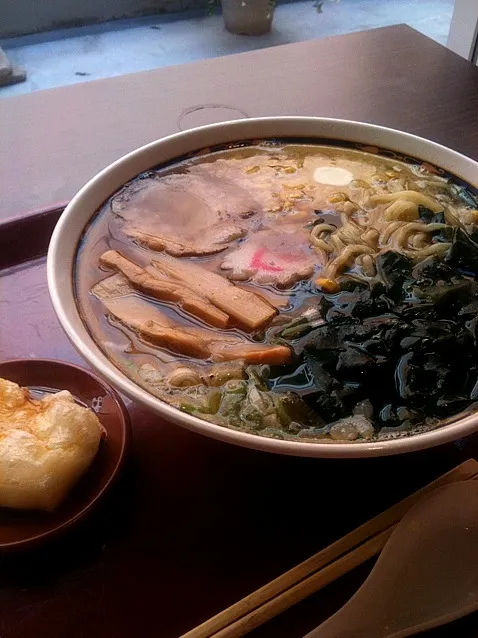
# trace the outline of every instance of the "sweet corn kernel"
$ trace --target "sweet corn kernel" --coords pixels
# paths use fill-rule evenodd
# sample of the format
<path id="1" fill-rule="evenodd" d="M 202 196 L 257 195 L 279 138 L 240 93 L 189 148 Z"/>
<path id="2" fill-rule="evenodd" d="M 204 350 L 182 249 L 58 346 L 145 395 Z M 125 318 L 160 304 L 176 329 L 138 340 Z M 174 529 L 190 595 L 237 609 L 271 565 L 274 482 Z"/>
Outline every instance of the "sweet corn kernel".
<path id="1" fill-rule="evenodd" d="M 337 282 L 327 278 L 319 278 L 316 280 L 316 284 L 323 292 L 327 293 L 332 294 L 336 293 L 340 291 L 340 287 Z"/>

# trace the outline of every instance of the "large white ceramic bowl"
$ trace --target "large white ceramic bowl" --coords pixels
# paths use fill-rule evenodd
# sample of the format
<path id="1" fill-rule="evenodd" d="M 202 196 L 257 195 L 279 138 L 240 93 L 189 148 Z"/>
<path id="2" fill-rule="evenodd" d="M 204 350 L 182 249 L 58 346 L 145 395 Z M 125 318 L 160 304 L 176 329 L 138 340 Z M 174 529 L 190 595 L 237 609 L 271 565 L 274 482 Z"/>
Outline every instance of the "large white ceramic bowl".
<path id="1" fill-rule="evenodd" d="M 437 165 L 476 186 L 478 180 L 478 163 L 445 147 L 410 134 L 374 125 L 334 119 L 299 117 L 273 117 L 242 120 L 211 125 L 175 134 L 151 143 L 128 154 L 107 167 L 85 185 L 72 200 L 62 215 L 54 231 L 49 249 L 47 270 L 49 289 L 55 311 L 66 333 L 78 351 L 97 372 L 121 392 L 165 418 L 177 424 L 210 437 L 243 446 L 277 453 L 313 457 L 365 457 L 397 454 L 430 447 L 463 437 L 478 429 L 478 414 L 469 415 L 453 423 L 431 431 L 385 441 L 340 443 L 315 443 L 272 439 L 215 425 L 178 410 L 152 395 L 129 379 L 109 361 L 92 339 L 80 317 L 75 300 L 72 273 L 77 246 L 86 225 L 103 202 L 125 183 L 144 171 L 180 156 L 209 146 L 251 139 L 292 137 L 343 140 L 390 149 Z"/>

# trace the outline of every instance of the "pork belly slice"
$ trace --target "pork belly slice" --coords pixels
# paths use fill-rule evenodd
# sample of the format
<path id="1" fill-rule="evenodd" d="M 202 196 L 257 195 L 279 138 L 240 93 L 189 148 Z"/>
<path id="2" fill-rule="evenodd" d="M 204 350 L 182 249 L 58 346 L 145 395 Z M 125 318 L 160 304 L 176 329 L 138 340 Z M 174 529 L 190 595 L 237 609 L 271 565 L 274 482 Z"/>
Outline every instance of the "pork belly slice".
<path id="1" fill-rule="evenodd" d="M 233 280 L 249 280 L 258 284 L 272 284 L 282 288 L 289 288 L 298 281 L 308 279 L 313 274 L 317 256 L 313 254 L 309 246 L 309 240 L 307 235 L 296 227 L 287 228 L 262 230 L 256 233 L 245 241 L 236 249 L 231 251 L 225 256 L 220 268 L 228 271 L 228 277 Z"/>
<path id="2" fill-rule="evenodd" d="M 174 256 L 199 256 L 217 253 L 228 247 L 233 240 L 245 235 L 250 224 L 250 213 L 257 210 L 257 203 L 244 189 L 231 183 L 221 183 L 212 177 L 186 173 L 166 176 L 160 179 L 148 178 L 135 181 L 114 197 L 111 203 L 112 212 L 123 221 L 122 229 L 125 234 L 153 250 L 166 252 Z"/>

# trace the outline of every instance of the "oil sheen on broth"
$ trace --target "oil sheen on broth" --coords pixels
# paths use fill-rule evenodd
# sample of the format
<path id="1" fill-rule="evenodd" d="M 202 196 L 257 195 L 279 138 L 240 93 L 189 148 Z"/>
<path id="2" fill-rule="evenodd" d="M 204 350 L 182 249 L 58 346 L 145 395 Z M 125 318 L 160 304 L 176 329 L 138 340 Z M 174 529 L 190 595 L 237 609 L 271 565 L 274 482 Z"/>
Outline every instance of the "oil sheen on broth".
<path id="1" fill-rule="evenodd" d="M 477 397 L 478 221 L 476 190 L 432 166 L 371 148 L 338 147 L 300 142 L 266 141 L 207 151 L 138 176 L 108 200 L 86 230 L 78 251 L 74 277 L 81 316 L 98 345 L 120 370 L 151 393 L 182 410 L 219 425 L 274 438 L 315 441 L 359 441 L 403 435 L 438 426 L 472 406 Z"/>

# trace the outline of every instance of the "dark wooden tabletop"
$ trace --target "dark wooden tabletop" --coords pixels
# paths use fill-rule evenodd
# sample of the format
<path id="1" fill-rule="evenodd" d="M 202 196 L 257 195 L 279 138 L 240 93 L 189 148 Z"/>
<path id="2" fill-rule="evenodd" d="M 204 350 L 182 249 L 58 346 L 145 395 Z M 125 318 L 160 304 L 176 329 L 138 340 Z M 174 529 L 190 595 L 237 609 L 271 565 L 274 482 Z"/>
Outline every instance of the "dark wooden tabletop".
<path id="1" fill-rule="evenodd" d="M 167 423 L 134 405 L 129 405 L 134 427 L 131 462 L 120 483 L 92 518 L 65 539 L 32 553 L 0 556 L 0 638 L 129 638 L 137 635 L 173 638 L 230 604 L 450 468 L 472 456 L 478 457 L 478 435 L 429 451 L 398 457 L 351 461 L 287 458 L 239 448 L 204 438 Z M 195 104 L 225 104 L 251 115 L 295 114 L 339 116 L 384 124 L 424 135 L 478 158 L 478 70 L 432 41 L 404 26 L 282 47 L 52 91 L 0 101 L 0 152 L 4 165 L 0 174 L 1 207 L 12 215 L 68 198 L 82 181 L 118 155 L 157 136 L 176 130 L 182 112 Z M 79 360 L 55 320 L 47 293 L 44 258 L 3 271 L 0 283 L 0 359 L 28 356 Z M 299 638 L 343 604 L 364 579 L 370 567 L 369 563 L 250 634 L 258 638 Z M 447 636 L 477 637 L 478 619 L 476 615 L 426 635 L 435 638 Z M 46 246 L 51 219 L 42 235 L 36 227 L 18 226 L 25 233 L 38 233 L 38 245 Z M 2 265 L 15 264 L 15 250 L 5 241 Z M 210 114 L 196 111 L 184 121 Z"/>
<path id="2" fill-rule="evenodd" d="M 386 125 L 428 137 L 474 157 L 478 157 L 478 68 L 404 25 L 272 48 L 195 63 L 31 93 L 27 95 L 0 99 L 0 219 L 66 202 L 95 173 L 125 153 L 162 136 L 199 124 L 245 116 L 290 115 L 332 116 Z M 210 105 L 221 108 L 201 108 Z"/>

